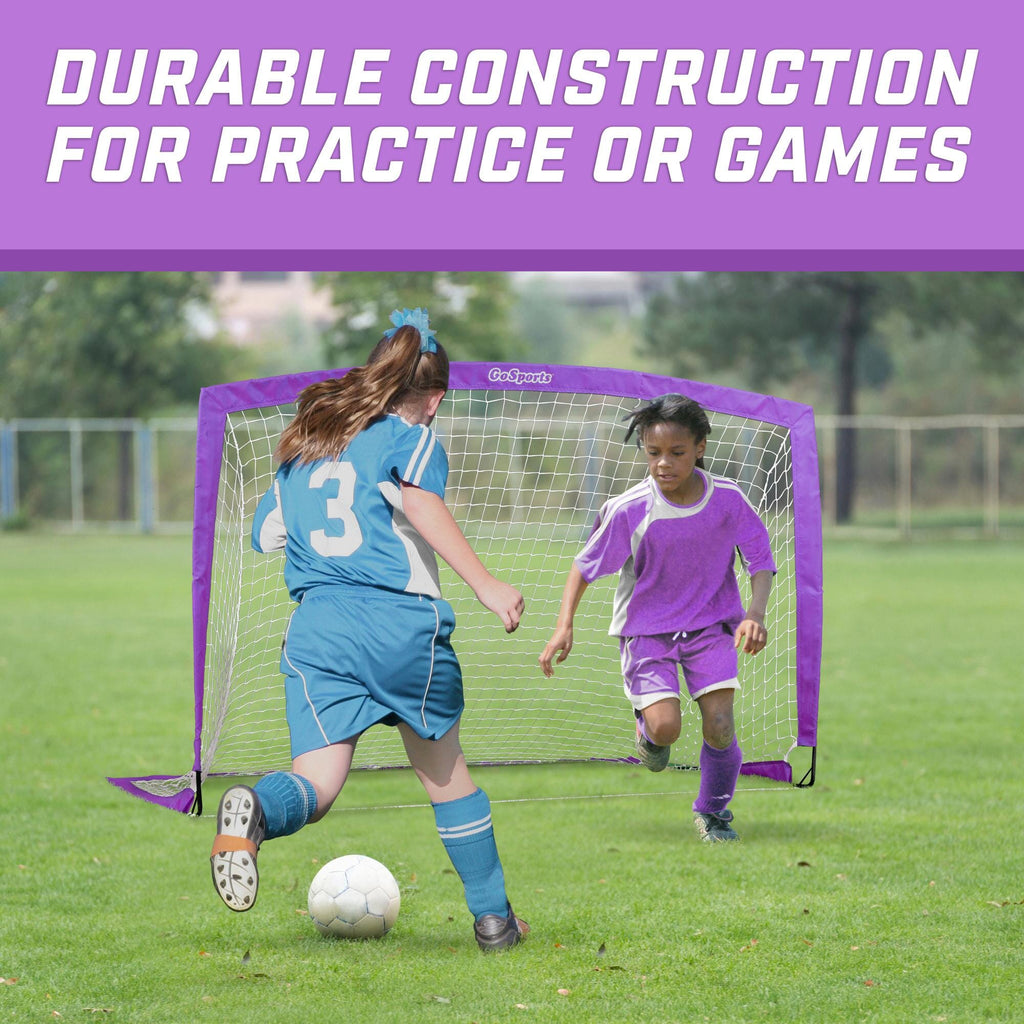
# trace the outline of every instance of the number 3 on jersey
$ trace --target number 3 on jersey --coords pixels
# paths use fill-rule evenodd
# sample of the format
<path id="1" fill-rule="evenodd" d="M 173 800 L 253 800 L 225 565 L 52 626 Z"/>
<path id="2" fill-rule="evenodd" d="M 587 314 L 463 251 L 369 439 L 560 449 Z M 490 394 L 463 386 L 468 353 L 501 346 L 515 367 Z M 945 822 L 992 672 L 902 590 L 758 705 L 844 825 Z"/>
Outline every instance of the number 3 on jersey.
<path id="1" fill-rule="evenodd" d="M 321 488 L 329 481 L 338 481 L 338 497 L 326 497 L 326 512 L 328 519 L 342 523 L 344 533 L 340 536 L 330 535 L 323 529 L 312 531 L 310 535 L 310 544 L 319 554 L 329 557 L 342 557 L 350 555 L 362 544 L 363 535 L 353 509 L 356 478 L 355 468 L 350 462 L 333 461 L 323 463 L 310 475 L 309 488 Z"/>

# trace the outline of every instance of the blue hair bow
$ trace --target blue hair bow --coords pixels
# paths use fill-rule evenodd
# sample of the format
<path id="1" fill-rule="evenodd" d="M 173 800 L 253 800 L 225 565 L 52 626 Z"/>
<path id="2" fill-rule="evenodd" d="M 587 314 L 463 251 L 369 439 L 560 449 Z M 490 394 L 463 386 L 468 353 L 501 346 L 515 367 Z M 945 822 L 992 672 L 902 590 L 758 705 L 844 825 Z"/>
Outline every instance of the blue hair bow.
<path id="1" fill-rule="evenodd" d="M 390 315 L 390 320 L 395 326 L 384 331 L 384 336 L 391 339 L 399 327 L 408 325 L 416 328 L 419 332 L 421 337 L 420 348 L 421 353 L 437 351 L 437 343 L 435 333 L 429 326 L 428 311 L 424 308 L 417 308 L 413 310 L 406 309 L 394 310 Z"/>

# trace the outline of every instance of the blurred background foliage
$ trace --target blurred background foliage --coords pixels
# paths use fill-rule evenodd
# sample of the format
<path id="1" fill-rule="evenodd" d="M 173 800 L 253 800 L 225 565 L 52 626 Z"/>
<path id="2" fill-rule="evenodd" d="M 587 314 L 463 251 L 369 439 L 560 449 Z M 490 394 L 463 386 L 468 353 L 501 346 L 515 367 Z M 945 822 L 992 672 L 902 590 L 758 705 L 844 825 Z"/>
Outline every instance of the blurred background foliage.
<path id="1" fill-rule="evenodd" d="M 218 329 L 208 278 L 195 273 L 0 273 L 0 417 L 94 416 L 121 417 L 144 415 L 181 402 L 195 403 L 200 386 L 224 378 L 236 365 L 237 350 Z"/>
<path id="2" fill-rule="evenodd" d="M 392 308 L 426 306 L 438 335 L 454 360 L 555 363 L 618 367 L 722 384 L 810 403 L 818 413 L 916 415 L 1024 413 L 1024 273 L 727 272 L 711 273 L 496 273 L 431 271 L 398 273 L 208 272 L 0 273 L 0 422 L 17 418 L 130 417 L 194 414 L 200 388 L 219 381 L 360 364 L 386 327 Z M 840 424 L 835 431 L 834 516 L 839 523 L 849 519 L 855 500 L 858 430 Z M 122 499 L 127 514 L 131 451 L 125 434 L 119 457 Z"/>
<path id="3" fill-rule="evenodd" d="M 246 321 L 246 285 L 212 273 L 0 273 L 0 418 L 52 416 L 135 416 L 194 406 L 201 386 L 230 379 L 360 363 L 388 323 L 392 308 L 427 306 L 437 333 L 455 360 L 525 361 L 615 366 L 720 383 L 811 402 L 820 412 L 926 414 L 949 412 L 1021 412 L 1024 404 L 1024 273 L 668 273 L 522 274 L 454 272 L 278 274 L 250 275 L 272 308 Z M 305 292 L 283 291 L 275 306 L 274 284 L 304 277 Z"/>

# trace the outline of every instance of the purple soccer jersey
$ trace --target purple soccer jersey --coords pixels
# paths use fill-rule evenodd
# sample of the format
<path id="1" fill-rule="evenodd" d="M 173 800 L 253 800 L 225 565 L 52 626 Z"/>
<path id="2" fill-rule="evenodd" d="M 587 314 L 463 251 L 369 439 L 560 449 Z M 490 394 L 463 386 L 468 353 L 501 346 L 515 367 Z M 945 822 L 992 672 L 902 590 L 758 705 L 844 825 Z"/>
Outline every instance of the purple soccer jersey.
<path id="1" fill-rule="evenodd" d="M 767 529 L 737 482 L 696 470 L 705 483 L 704 496 L 694 505 L 680 506 L 668 501 L 650 477 L 602 505 L 588 542 L 574 561 L 588 585 L 602 576 L 620 573 L 609 633 L 618 636 L 643 636 L 697 630 L 718 622 L 734 627 L 743 619 L 744 609 L 733 567 L 737 548 L 750 576 L 761 570 L 776 572 Z"/>

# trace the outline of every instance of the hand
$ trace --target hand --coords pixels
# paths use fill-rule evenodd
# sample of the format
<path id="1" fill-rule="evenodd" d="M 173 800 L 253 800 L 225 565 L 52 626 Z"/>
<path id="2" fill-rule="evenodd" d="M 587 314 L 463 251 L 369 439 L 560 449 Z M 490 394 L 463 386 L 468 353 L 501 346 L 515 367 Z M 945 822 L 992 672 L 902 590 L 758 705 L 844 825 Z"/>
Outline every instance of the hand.
<path id="1" fill-rule="evenodd" d="M 573 646 L 573 632 L 572 627 L 558 627 L 545 647 L 538 660 L 544 675 L 550 678 L 554 672 L 552 660 L 556 652 L 560 652 L 554 663 L 559 665 L 566 660 Z"/>
<path id="2" fill-rule="evenodd" d="M 767 630 L 763 623 L 753 618 L 748 617 L 744 619 L 736 629 L 734 647 L 750 655 L 757 655 L 767 644 Z"/>
<path id="3" fill-rule="evenodd" d="M 507 633 L 513 633 L 517 628 L 525 608 L 524 596 L 514 587 L 493 578 L 477 592 L 477 597 L 483 605 L 501 619 Z"/>

